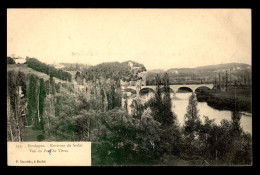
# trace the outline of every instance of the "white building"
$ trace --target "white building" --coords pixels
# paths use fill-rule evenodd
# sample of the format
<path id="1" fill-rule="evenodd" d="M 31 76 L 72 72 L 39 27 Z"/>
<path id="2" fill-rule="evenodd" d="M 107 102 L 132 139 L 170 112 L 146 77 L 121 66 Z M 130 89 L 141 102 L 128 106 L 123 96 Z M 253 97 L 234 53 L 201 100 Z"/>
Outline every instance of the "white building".
<path id="1" fill-rule="evenodd" d="M 128 66 L 132 68 L 133 66 L 133 64 L 130 60 L 128 63 Z"/>

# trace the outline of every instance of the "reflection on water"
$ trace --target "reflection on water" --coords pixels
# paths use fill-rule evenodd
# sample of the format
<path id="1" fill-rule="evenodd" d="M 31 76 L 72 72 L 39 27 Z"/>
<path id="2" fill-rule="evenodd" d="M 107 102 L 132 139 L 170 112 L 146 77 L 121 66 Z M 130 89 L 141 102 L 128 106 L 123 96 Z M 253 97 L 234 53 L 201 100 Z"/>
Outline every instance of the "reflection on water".
<path id="1" fill-rule="evenodd" d="M 172 104 L 172 109 L 177 116 L 178 121 L 180 125 L 184 125 L 184 115 L 186 114 L 189 98 L 190 94 L 192 93 L 174 93 L 176 94 L 171 94 Z M 215 119 L 216 124 L 220 124 L 221 120 L 224 119 L 231 120 L 231 111 L 225 110 L 218 110 L 208 106 L 206 102 L 198 102 L 198 106 L 200 118 L 204 123 L 204 117 L 202 116 L 208 116 L 210 120 L 211 119 Z M 248 113 L 242 113 L 241 120 L 240 119 L 241 127 L 245 130 L 243 131 L 248 132 L 252 134 L 252 114 Z M 147 100 L 151 98 L 153 94 L 154 93 L 148 93 L 150 94 L 142 95 L 141 98 Z M 132 99 L 128 99 L 128 105 L 129 113 L 131 113 L 130 104 L 132 103 Z"/>

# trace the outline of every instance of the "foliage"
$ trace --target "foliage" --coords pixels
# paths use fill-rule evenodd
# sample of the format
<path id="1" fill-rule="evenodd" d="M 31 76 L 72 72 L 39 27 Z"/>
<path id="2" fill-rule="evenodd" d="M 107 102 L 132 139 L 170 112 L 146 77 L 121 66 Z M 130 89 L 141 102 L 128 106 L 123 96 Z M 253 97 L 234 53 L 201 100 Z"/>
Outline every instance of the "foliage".
<path id="1" fill-rule="evenodd" d="M 24 74 L 22 72 L 8 71 L 7 78 L 7 83 L 8 81 L 7 88 L 7 134 L 8 132 L 7 137 L 8 141 L 23 141 L 24 135 L 24 128 L 26 121 L 25 122 L 26 105 L 27 99 L 26 101 L 25 94 L 26 94 L 24 89 L 26 89 L 25 78 L 26 78 Z"/>
<path id="2" fill-rule="evenodd" d="M 194 93 L 193 92 L 189 99 L 189 103 L 187 109 L 187 113 L 185 115 L 184 133 L 189 139 L 191 142 L 196 136 L 196 134 L 199 130 L 200 124 L 201 126 L 201 121 L 199 117 L 199 112 L 197 108 L 197 102 L 196 97 Z"/>
<path id="3" fill-rule="evenodd" d="M 65 89 L 61 88 L 60 93 L 56 93 L 48 96 L 45 103 L 45 107 L 46 107 L 44 115 L 45 127 L 47 132 L 45 133 L 48 140 L 61 141 L 75 141 L 77 140 L 76 135 L 76 118 L 78 114 L 75 101 L 76 100 L 74 95 L 70 93 L 68 93 Z"/>
<path id="4" fill-rule="evenodd" d="M 16 64 L 15 60 L 13 58 L 9 57 L 7 57 L 7 64 Z"/>
<path id="5" fill-rule="evenodd" d="M 210 83 L 214 83 L 216 75 L 216 72 L 220 72 L 224 74 L 227 69 L 231 74 L 232 76 L 231 83 L 233 83 L 237 80 L 240 83 L 244 84 L 244 74 L 245 72 L 250 75 L 252 67 L 250 65 L 241 63 L 227 63 L 229 64 L 212 65 L 193 68 L 173 68 L 166 70 L 168 71 L 160 70 L 151 70 L 147 72 L 147 76 L 146 78 L 147 84 L 152 85 L 156 85 L 154 78 L 158 74 L 159 76 L 163 76 L 166 72 L 169 75 L 170 79 L 170 84 L 191 84 Z M 250 79 L 251 75 L 249 78 Z"/>
<path id="6" fill-rule="evenodd" d="M 146 106 L 151 108 L 155 120 L 156 120 L 162 124 L 164 126 L 178 125 L 177 124 L 177 119 L 175 114 L 173 113 L 172 108 L 171 100 L 170 96 L 169 79 L 167 74 L 166 73 L 162 81 L 157 74 L 156 81 L 156 90 L 155 97 L 150 99 L 145 105 Z M 166 90 L 165 91 L 163 94 L 160 90 L 161 84 L 165 85 L 162 87 Z"/>
<path id="7" fill-rule="evenodd" d="M 32 74 L 25 75 L 21 73 L 8 72 L 8 139 L 14 141 L 23 141 L 23 128 L 25 123 L 43 131 L 36 138 L 40 141 L 92 141 L 92 165 L 170 165 L 170 158 L 185 159 L 192 161 L 197 161 L 201 160 L 208 162 L 212 165 L 248 165 L 252 163 L 252 139 L 250 134 L 244 133 L 240 125 L 240 115 L 236 97 L 231 103 L 232 109 L 232 121 L 222 120 L 220 126 L 206 116 L 203 123 L 200 119 L 197 107 L 197 101 L 195 93 L 191 95 L 187 109 L 186 119 L 183 127 L 179 126 L 176 116 L 172 108 L 169 85 L 170 81 L 169 75 L 165 74 L 161 79 L 157 74 L 155 81 L 157 88 L 154 98 L 145 103 L 137 96 L 133 101 L 131 107 L 133 111 L 130 116 L 127 112 L 127 102 L 122 106 L 122 97 L 119 79 L 123 76 L 128 76 L 128 62 L 109 64 L 105 63 L 93 68 L 88 69 L 90 78 L 85 87 L 81 89 L 69 82 L 55 83 L 54 74 L 50 74 L 50 79 L 45 81 L 37 76 Z M 26 117 L 27 121 L 17 120 L 27 107 Z M 22 98 L 18 95 L 22 88 Z M 165 92 L 160 91 L 162 85 Z M 95 71 L 100 73 L 95 75 Z M 113 75 L 108 75 L 113 71 Z"/>
<path id="8" fill-rule="evenodd" d="M 137 80 L 137 76 L 135 75 L 131 72 L 131 68 L 128 65 L 128 61 L 122 63 L 116 62 L 102 63 L 95 66 L 90 66 L 92 67 L 87 68 L 84 74 L 86 79 L 89 80 L 102 79 L 100 78 L 108 79 L 110 78 L 116 81 L 118 81 L 121 79 L 128 79 L 128 81 L 133 80 Z M 137 71 L 139 72 L 146 71 L 146 69 L 144 66 L 144 65 L 131 61 L 132 62 L 134 67 L 138 66 L 141 69 Z"/>
<path id="9" fill-rule="evenodd" d="M 151 118 L 136 119 L 130 116 L 123 110 L 117 109 L 109 110 L 109 111 L 97 113 L 93 111 L 88 113 L 88 115 L 90 118 L 90 140 L 93 144 L 92 153 L 93 157 L 92 158 L 94 165 L 128 165 L 139 164 L 144 165 L 152 163 L 156 160 L 157 154 L 155 143 L 159 143 L 160 138 L 158 134 L 160 129 L 159 126 L 160 124 Z"/>
<path id="10" fill-rule="evenodd" d="M 42 130 L 44 125 L 43 116 L 44 105 L 44 101 L 46 96 L 46 90 L 44 80 L 33 74 L 29 74 L 28 77 L 29 80 L 27 88 L 28 97 L 28 101 L 27 110 L 28 111 L 27 116 L 27 125 L 32 125 L 34 129 L 38 129 Z"/>
<path id="11" fill-rule="evenodd" d="M 82 71 L 91 66 L 86 64 L 72 63 L 60 63 L 65 67 L 61 68 L 66 71 Z"/>
<path id="12" fill-rule="evenodd" d="M 207 99 L 207 104 L 212 107 L 220 110 L 226 109 L 224 110 L 233 110 L 234 104 L 233 98 L 235 93 L 233 89 L 232 91 L 226 92 L 210 92 L 209 96 Z M 248 90 L 237 90 L 237 95 L 236 104 L 237 108 L 241 111 L 245 111 L 252 112 L 252 90 L 250 89 L 246 89 Z"/>
<path id="13" fill-rule="evenodd" d="M 134 114 L 130 115 L 124 110 L 116 108 L 106 111 L 97 113 L 97 110 L 88 112 L 85 118 L 89 119 L 86 123 L 90 122 L 89 131 L 90 133 L 89 138 L 93 145 L 93 164 L 98 165 L 136 165 L 159 164 L 163 161 L 163 157 L 169 155 L 179 155 L 181 150 L 181 136 L 180 129 L 177 124 L 176 118 L 171 111 L 170 96 L 166 93 L 163 98 L 159 90 L 158 90 L 155 98 L 143 105 L 139 98 L 133 100 L 132 106 Z M 166 75 L 163 81 L 166 88 L 168 80 Z M 158 78 L 158 87 L 160 83 Z M 161 110 L 169 111 L 168 113 Z"/>
<path id="14" fill-rule="evenodd" d="M 183 143 L 184 149 L 182 153 L 187 155 L 191 158 L 195 156 L 200 157 L 209 161 L 213 162 L 213 164 L 226 165 L 243 165 L 251 163 L 252 154 L 251 135 L 243 132 L 240 126 L 240 115 L 238 109 L 234 106 L 234 109 L 232 113 L 232 121 L 222 120 L 220 125 L 215 124 L 214 120 L 209 120 L 209 118 L 205 117 L 204 125 L 200 120 L 198 116 L 197 103 L 194 95 L 191 95 L 187 109 L 186 119 L 185 124 L 183 130 L 184 138 Z M 236 98 L 234 99 L 234 105 L 235 103 Z"/>

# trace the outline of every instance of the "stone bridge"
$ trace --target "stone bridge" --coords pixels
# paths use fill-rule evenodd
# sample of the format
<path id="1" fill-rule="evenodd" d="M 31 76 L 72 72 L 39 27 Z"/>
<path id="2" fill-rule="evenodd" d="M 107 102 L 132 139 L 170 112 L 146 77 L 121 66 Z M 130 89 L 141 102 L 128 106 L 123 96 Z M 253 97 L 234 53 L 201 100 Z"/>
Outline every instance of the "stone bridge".
<path id="1" fill-rule="evenodd" d="M 213 84 L 186 84 L 182 85 L 170 85 L 170 92 L 173 93 L 179 92 L 180 90 L 184 90 L 192 92 L 196 92 L 197 89 L 201 87 L 208 88 L 206 89 L 211 89 L 213 88 Z M 156 91 L 156 86 L 128 86 L 126 87 L 122 87 L 122 90 L 125 92 L 129 91 L 138 94 L 143 91 L 147 91 L 154 92 Z M 164 87 L 162 86 L 161 85 L 160 89 L 163 93 L 164 90 Z"/>

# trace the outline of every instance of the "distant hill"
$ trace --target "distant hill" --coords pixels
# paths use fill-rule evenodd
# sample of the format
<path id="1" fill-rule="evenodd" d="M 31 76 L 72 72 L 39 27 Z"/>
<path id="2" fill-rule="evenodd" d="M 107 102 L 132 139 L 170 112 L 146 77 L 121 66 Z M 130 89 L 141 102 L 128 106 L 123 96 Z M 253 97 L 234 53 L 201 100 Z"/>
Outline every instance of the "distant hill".
<path id="1" fill-rule="evenodd" d="M 228 69 L 237 67 L 244 68 L 248 68 L 248 66 L 251 67 L 250 65 L 242 63 L 228 63 L 224 64 L 219 64 L 215 65 L 201 66 L 196 68 L 199 69 Z"/>
<path id="2" fill-rule="evenodd" d="M 49 80 L 50 76 L 44 73 L 40 72 L 28 67 L 26 64 L 14 64 L 10 65 L 7 65 L 7 72 L 9 71 L 13 71 L 17 72 L 20 71 L 24 73 L 25 75 L 29 74 L 33 74 L 39 77 L 39 78 L 43 78 L 45 81 L 48 80 Z M 52 78 L 54 78 L 56 83 L 61 82 L 61 83 L 64 82 L 66 82 L 55 77 Z"/>
<path id="3" fill-rule="evenodd" d="M 213 83 L 216 77 L 217 79 L 220 72 L 221 78 L 225 76 L 226 71 L 228 72 L 228 76 L 231 81 L 235 81 L 241 82 L 241 83 L 245 81 L 245 79 L 249 79 L 251 76 L 252 67 L 250 65 L 241 63 L 228 63 L 226 64 L 222 64 L 203 66 L 192 68 L 172 68 L 165 71 L 151 70 L 150 69 L 147 73 L 147 84 L 154 84 L 154 78 L 157 74 L 162 77 L 164 73 L 168 73 L 168 74 L 170 78 L 170 83 L 174 84 L 193 83 L 203 83 L 201 82 L 209 83 Z"/>
<path id="4" fill-rule="evenodd" d="M 246 69 L 251 68 L 251 66 L 247 64 L 241 63 L 228 63 L 224 64 L 220 64 L 214 65 L 203 66 L 192 68 L 172 68 L 167 70 L 167 72 L 172 72 L 179 71 L 179 73 L 184 72 L 195 72 L 193 73 L 204 71 L 208 71 L 213 72 L 220 71 L 233 70 Z"/>
<path id="5" fill-rule="evenodd" d="M 149 71 L 147 72 L 158 73 L 166 72 L 162 69 L 150 69 L 152 70 L 147 70 Z"/>

